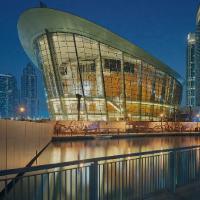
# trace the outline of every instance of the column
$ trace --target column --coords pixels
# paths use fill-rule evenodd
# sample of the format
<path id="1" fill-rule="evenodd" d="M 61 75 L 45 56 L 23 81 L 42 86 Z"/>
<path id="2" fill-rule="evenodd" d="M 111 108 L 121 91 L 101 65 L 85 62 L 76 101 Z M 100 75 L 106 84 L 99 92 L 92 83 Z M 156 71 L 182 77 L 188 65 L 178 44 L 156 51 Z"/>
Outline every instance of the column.
<path id="1" fill-rule="evenodd" d="M 45 28 L 46 37 L 47 35 L 47 40 L 49 48 L 50 55 L 53 69 L 54 76 L 55 80 L 55 84 L 58 95 L 62 116 L 63 118 L 63 114 L 65 116 L 67 116 L 67 112 L 65 112 L 65 110 L 62 99 L 64 95 L 63 93 L 62 84 L 59 73 L 56 59 L 55 54 L 54 46 L 52 38 L 52 33 L 51 33 L 46 29 Z"/>
<path id="2" fill-rule="evenodd" d="M 98 41 L 99 56 L 100 60 L 99 58 L 100 64 L 100 72 L 102 87 L 103 96 L 105 104 L 106 119 L 107 122 L 109 119 L 108 112 L 107 101 L 105 87 L 105 83 L 103 71 L 103 62 L 102 58 L 101 53 L 100 43 Z"/>
<path id="3" fill-rule="evenodd" d="M 75 47 L 75 51 L 77 60 L 77 65 L 78 73 L 80 80 L 81 88 L 84 102 L 85 110 L 86 120 L 88 120 L 88 114 L 87 110 L 86 99 L 84 91 L 83 83 L 82 76 L 80 68 L 80 66 L 78 54 L 76 43 L 75 34 L 73 34 L 73 39 Z"/>
<path id="4" fill-rule="evenodd" d="M 142 96 L 142 60 L 138 68 L 138 97 L 139 105 L 138 110 L 139 116 L 139 120 L 141 120 L 141 113 L 142 115 L 141 110 Z"/>
<path id="5" fill-rule="evenodd" d="M 124 65 L 124 55 L 122 51 L 121 66 L 121 79 L 120 84 L 121 82 L 121 88 L 120 88 L 121 90 L 122 104 L 124 119 L 125 120 L 127 119 L 127 115 L 126 104 L 126 92 L 125 89 L 126 91 L 125 82 Z"/>

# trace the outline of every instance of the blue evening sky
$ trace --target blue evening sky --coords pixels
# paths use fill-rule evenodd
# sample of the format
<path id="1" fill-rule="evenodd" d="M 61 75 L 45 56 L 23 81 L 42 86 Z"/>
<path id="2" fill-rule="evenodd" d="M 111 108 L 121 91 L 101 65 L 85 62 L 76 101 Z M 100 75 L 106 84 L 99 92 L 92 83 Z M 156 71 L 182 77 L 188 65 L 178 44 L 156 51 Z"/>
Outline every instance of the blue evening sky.
<path id="1" fill-rule="evenodd" d="M 200 0 L 44 0 L 42 1 L 48 5 L 48 7 L 58 9 L 75 14 L 92 21 L 107 28 L 137 45 L 141 47 L 170 66 L 182 75 L 183 79 L 185 75 L 185 66 L 186 40 L 188 32 L 195 31 L 195 17 L 199 1 Z M 0 34 L 1 55 L 0 64 L 0 73 L 10 73 L 16 76 L 19 83 L 22 70 L 29 60 L 22 48 L 18 39 L 17 28 L 17 22 L 20 15 L 26 9 L 39 6 L 39 0 L 6 0 L 1 2 L 0 7 L 0 25 L 1 29 Z M 46 115 L 47 111 L 44 97 L 43 84 L 41 77 L 40 76 L 39 83 L 40 111 L 40 115 Z"/>

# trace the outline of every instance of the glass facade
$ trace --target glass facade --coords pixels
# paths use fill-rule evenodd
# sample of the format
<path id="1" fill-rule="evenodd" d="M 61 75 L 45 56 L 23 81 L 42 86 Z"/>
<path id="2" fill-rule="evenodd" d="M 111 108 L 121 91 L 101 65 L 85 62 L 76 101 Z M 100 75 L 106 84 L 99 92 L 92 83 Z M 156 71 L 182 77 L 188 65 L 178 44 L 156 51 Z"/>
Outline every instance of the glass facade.
<path id="1" fill-rule="evenodd" d="M 16 79 L 13 75 L 7 74 L 0 74 L 0 118 L 12 118 L 17 117 L 18 114 L 17 111 L 19 103 L 19 91 L 17 87 L 17 83 Z"/>
<path id="2" fill-rule="evenodd" d="M 199 107 L 200 105 L 200 8 L 199 6 L 196 18 L 196 22 L 195 39 L 195 87 L 194 85 L 195 89 L 195 106 Z"/>
<path id="3" fill-rule="evenodd" d="M 172 76 L 153 65 L 124 52 L 110 46 L 78 34 L 63 32 L 50 32 L 46 30 L 45 34 L 41 35 L 34 40 L 34 47 L 38 62 L 43 72 L 46 88 L 49 110 L 52 118 L 57 119 L 77 120 L 78 111 L 77 110 L 77 101 L 76 94 L 81 94 L 80 116 L 82 120 L 121 120 L 123 119 L 148 121 L 159 120 L 160 113 L 164 113 L 166 117 L 170 117 L 175 107 L 180 103 L 182 90 L 182 85 Z"/>
<path id="4" fill-rule="evenodd" d="M 190 33 L 188 34 L 187 43 L 187 52 L 186 59 L 187 57 L 186 76 L 186 102 L 187 106 L 191 106 L 192 107 L 196 106 L 196 101 L 195 96 L 196 98 L 195 91 L 196 93 L 195 80 L 196 73 L 195 70 L 195 48 L 196 42 L 195 37 L 195 33 Z"/>
<path id="5" fill-rule="evenodd" d="M 23 117 L 34 118 L 38 117 L 39 107 L 38 93 L 37 86 L 38 88 L 37 81 L 37 76 L 36 71 L 34 67 L 31 63 L 28 63 L 24 69 L 23 68 L 23 73 L 21 77 L 21 104 L 25 107 L 26 111 Z"/>

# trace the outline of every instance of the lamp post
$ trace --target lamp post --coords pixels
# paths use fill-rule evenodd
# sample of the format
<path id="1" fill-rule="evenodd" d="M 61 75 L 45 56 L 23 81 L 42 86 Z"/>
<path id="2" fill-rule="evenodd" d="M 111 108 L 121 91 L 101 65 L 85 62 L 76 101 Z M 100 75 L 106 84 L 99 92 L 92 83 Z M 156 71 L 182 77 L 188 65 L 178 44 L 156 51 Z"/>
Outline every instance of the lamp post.
<path id="1" fill-rule="evenodd" d="M 19 111 L 21 119 L 22 120 L 23 119 L 23 115 L 25 112 L 25 107 L 21 106 L 19 107 Z"/>
<path id="2" fill-rule="evenodd" d="M 161 120 L 161 127 L 163 133 L 163 120 L 164 114 L 162 113 L 160 114 Z"/>
<path id="3" fill-rule="evenodd" d="M 200 114 L 198 114 L 196 115 L 197 119 L 197 131 L 199 131 L 199 120 Z"/>
<path id="4" fill-rule="evenodd" d="M 80 119 L 80 101 L 82 97 L 82 95 L 80 94 L 76 94 L 77 101 L 77 105 L 78 117 L 78 122 Z"/>

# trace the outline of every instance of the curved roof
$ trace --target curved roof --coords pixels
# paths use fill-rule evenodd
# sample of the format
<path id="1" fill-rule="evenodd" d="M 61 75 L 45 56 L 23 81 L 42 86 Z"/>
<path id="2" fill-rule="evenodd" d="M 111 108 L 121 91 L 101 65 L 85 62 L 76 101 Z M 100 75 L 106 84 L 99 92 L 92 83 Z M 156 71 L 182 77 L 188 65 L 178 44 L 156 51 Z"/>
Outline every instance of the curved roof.
<path id="1" fill-rule="evenodd" d="M 200 20 L 200 6 L 199 6 L 196 13 L 196 24 L 198 24 Z"/>
<path id="2" fill-rule="evenodd" d="M 52 9 L 46 8 L 34 8 L 26 11 L 20 16 L 17 27 L 18 29 L 19 38 L 24 49 L 33 62 L 37 65 L 37 62 L 34 53 L 33 40 L 40 35 L 45 33 L 45 29 L 47 29 L 51 32 L 67 32 L 79 34 L 92 39 L 102 42 L 127 53 L 149 63 L 166 72 L 175 78 L 182 84 L 182 79 L 180 75 L 172 69 L 157 59 L 150 55 L 142 49 L 126 40 L 106 29 L 91 22 L 87 20 L 71 14 L 64 12 Z"/>

